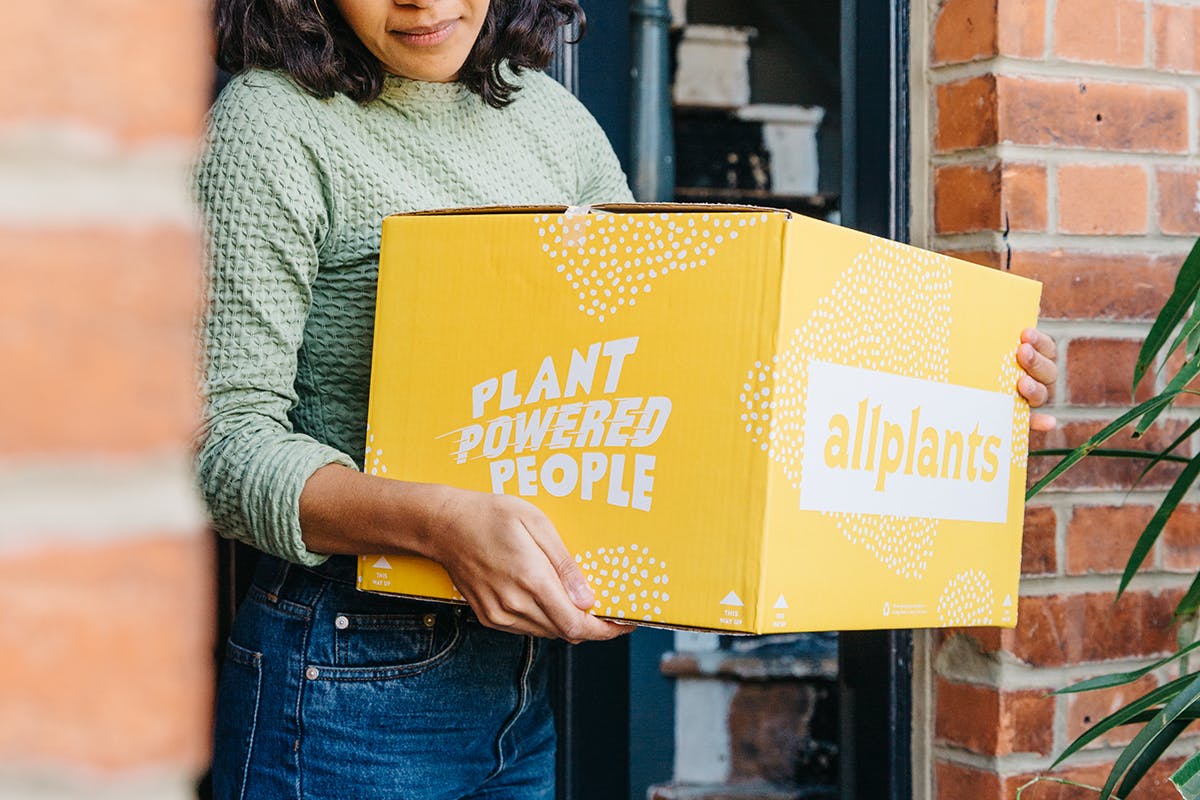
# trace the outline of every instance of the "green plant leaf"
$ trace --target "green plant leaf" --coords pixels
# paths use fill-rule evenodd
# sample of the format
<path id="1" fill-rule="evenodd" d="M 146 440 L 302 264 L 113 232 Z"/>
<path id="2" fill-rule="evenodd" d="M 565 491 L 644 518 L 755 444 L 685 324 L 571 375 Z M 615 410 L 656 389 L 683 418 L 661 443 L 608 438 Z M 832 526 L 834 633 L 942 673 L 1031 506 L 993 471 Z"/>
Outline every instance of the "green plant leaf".
<path id="1" fill-rule="evenodd" d="M 1135 365 L 1132 384 L 1135 390 L 1173 330 L 1177 327 L 1195 301 L 1200 290 L 1200 240 L 1197 240 L 1181 266 L 1171 295 L 1158 315 L 1140 351 Z"/>
<path id="2" fill-rule="evenodd" d="M 1086 680 L 1055 691 L 1055 695 L 1078 693 L 1114 687 L 1133 682 L 1158 669 L 1200 648 L 1200 640 L 1145 667 L 1126 672 L 1109 674 Z"/>
<path id="3" fill-rule="evenodd" d="M 1157 707 L 1169 701 L 1196 676 L 1188 674 L 1154 689 L 1097 722 L 1073 741 L 1055 760 L 1051 766 L 1053 768 L 1101 736 L 1120 726 L 1148 721 L 1161 710 Z"/>
<path id="4" fill-rule="evenodd" d="M 1028 501 L 1060 475 L 1092 452 L 1132 421 L 1155 409 L 1169 404 L 1177 394 L 1164 392 L 1144 402 L 1122 415 L 1077 447 L 1066 457 L 1051 469 L 1046 475 L 1027 490 L 1026 499 Z"/>
<path id="5" fill-rule="evenodd" d="M 1129 491 L 1133 491 L 1153 468 L 1163 461 L 1169 461 L 1179 463 L 1188 463 L 1191 459 L 1187 457 L 1172 455 L 1175 450 L 1190 439 L 1195 432 L 1200 429 L 1200 415 L 1188 427 L 1185 431 L 1163 450 L 1155 454 L 1152 460 L 1142 471 L 1135 480 Z"/>
<path id="6" fill-rule="evenodd" d="M 1178 372 L 1167 385 L 1159 396 L 1169 393 L 1175 395 L 1188 385 L 1200 372 L 1200 360 L 1194 359 L 1185 363 Z M 1140 437 L 1166 409 L 1169 403 L 1146 413 L 1139 421 L 1133 433 L 1134 437 Z"/>
<path id="7" fill-rule="evenodd" d="M 1127 725 L 1138 724 L 1142 724 L 1150 721 L 1161 709 L 1159 708 L 1149 708 L 1138 713 L 1126 720 L 1123 724 Z M 1190 722 L 1200 719 L 1200 707 L 1194 706 L 1180 714 L 1180 719 L 1184 719 Z M 1187 678 L 1194 677 L 1190 672 Z"/>
<path id="8" fill-rule="evenodd" d="M 1108 800 L 1120 780 L 1122 792 L 1117 797 L 1124 797 L 1140 779 L 1147 769 L 1187 725 L 1187 721 L 1179 719 L 1181 713 L 1189 709 L 1200 697 L 1200 675 L 1191 675 L 1191 680 L 1170 702 L 1149 721 L 1120 754 L 1101 792 L 1100 800 Z M 1152 757 L 1148 762 L 1142 755 L 1150 753 Z M 1140 773 L 1135 770 L 1136 766 L 1141 768 Z"/>
<path id="9" fill-rule="evenodd" d="M 1200 752 L 1189 757 L 1170 777 L 1171 781 L 1185 800 L 1200 800 Z"/>
<path id="10" fill-rule="evenodd" d="M 1189 318 L 1181 327 L 1175 338 L 1168 348 L 1159 368 L 1160 373 L 1166 366 L 1167 361 L 1170 357 L 1181 345 L 1190 344 L 1200 329 L 1200 305 L 1193 304 Z M 1185 355 L 1189 352 L 1185 348 Z"/>
<path id="11" fill-rule="evenodd" d="M 1121 781 L 1115 796 L 1119 798 L 1126 798 L 1130 794 L 1147 772 L 1158 760 L 1169 746 L 1174 742 L 1190 723 L 1191 719 L 1177 719 L 1165 725 L 1158 735 L 1151 738 L 1146 747 L 1134 760 Z"/>
<path id="12" fill-rule="evenodd" d="M 1087 454 L 1092 457 L 1122 458 L 1136 460 L 1152 460 L 1156 463 L 1163 461 L 1179 463 L 1189 463 L 1191 458 L 1183 456 L 1171 455 L 1170 450 L 1179 446 L 1182 441 L 1172 444 L 1172 447 L 1158 453 L 1141 450 L 1110 448 L 1098 448 Z M 1030 457 L 1068 456 L 1075 451 L 1071 448 L 1045 448 L 1029 452 Z M 1200 429 L 1200 417 L 1194 424 L 1195 429 Z"/>
<path id="13" fill-rule="evenodd" d="M 1118 598 L 1122 595 L 1157 539 L 1169 518 L 1200 475 L 1200 455 L 1196 455 L 1181 472 L 1152 518 L 1140 536 L 1131 553 L 1117 591 Z"/>
<path id="14" fill-rule="evenodd" d="M 1200 608 L 1200 572 L 1198 572 L 1184 596 L 1177 605 L 1172 615 L 1177 619 L 1193 614 Z"/>

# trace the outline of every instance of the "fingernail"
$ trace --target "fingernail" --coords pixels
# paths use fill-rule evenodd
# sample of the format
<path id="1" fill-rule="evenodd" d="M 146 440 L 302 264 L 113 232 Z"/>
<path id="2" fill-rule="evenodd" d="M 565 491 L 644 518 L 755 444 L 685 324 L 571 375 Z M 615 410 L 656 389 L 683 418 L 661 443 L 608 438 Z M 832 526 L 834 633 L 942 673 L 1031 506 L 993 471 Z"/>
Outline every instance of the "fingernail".
<path id="1" fill-rule="evenodd" d="M 567 590 L 569 595 L 576 606 L 583 610 L 587 610 L 592 608 L 595 602 L 595 596 L 593 590 L 581 579 L 575 579 L 570 581 Z"/>

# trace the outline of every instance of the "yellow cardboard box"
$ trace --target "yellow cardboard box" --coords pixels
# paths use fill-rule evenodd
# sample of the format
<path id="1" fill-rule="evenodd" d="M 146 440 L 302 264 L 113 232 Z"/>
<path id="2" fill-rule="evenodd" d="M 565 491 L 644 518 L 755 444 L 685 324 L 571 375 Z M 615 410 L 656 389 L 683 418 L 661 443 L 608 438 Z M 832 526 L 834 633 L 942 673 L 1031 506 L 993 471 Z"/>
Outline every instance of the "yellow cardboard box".
<path id="1" fill-rule="evenodd" d="M 1015 392 L 1020 331 L 1035 324 L 1041 286 L 1031 281 L 785 212 L 733 207 L 614 206 L 588 209 L 493 209 L 390 217 L 384 221 L 366 462 L 368 473 L 525 496 L 550 516 L 596 590 L 598 615 L 655 624 L 750 633 L 845 629 L 1015 624 L 1028 433 L 1028 407 Z M 359 559 L 360 589 L 428 597 L 458 598 L 442 568 L 422 559 L 382 554 Z"/>

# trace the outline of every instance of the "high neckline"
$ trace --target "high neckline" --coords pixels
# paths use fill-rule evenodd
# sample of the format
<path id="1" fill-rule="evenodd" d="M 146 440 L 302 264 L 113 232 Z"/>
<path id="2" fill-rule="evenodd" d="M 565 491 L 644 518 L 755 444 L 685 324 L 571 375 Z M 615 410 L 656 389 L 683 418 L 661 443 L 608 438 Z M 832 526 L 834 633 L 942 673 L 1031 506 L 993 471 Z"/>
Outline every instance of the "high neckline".
<path id="1" fill-rule="evenodd" d="M 388 73 L 384 77 L 383 97 L 390 100 L 400 101 L 415 100 L 425 102 L 436 102 L 449 103 L 460 102 L 471 97 L 471 91 L 458 81 L 446 82 L 429 82 L 415 80 Z"/>

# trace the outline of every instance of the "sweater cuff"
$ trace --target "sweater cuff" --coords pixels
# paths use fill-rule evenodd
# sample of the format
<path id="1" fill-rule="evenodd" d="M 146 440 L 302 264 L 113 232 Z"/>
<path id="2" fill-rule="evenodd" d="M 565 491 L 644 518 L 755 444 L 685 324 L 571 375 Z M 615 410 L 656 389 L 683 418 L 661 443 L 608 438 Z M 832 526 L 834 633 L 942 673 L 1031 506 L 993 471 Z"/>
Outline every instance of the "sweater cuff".
<path id="1" fill-rule="evenodd" d="M 271 510 L 267 515 L 252 515 L 250 519 L 259 521 L 252 535 L 264 550 L 287 560 L 306 566 L 316 566 L 325 562 L 330 556 L 311 551 L 305 546 L 302 536 L 299 513 L 300 496 L 307 481 L 318 469 L 331 464 L 338 464 L 357 470 L 357 466 L 349 456 L 333 448 L 311 441 L 292 441 L 283 453 L 271 459 L 270 476 L 259 476 L 266 480 L 250 480 L 253 485 L 266 496 L 256 498 L 255 506 Z"/>

